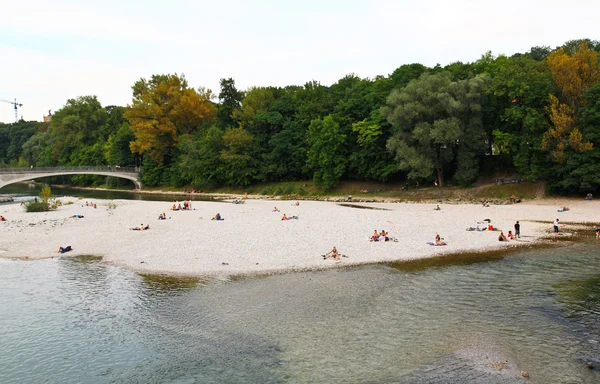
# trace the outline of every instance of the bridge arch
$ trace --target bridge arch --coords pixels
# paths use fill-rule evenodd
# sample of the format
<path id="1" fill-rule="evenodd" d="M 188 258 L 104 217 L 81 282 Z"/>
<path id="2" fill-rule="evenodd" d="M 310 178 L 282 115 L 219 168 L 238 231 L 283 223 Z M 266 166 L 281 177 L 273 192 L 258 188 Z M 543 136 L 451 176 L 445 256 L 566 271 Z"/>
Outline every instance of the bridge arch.
<path id="1" fill-rule="evenodd" d="M 0 189 L 4 186 L 24 181 L 47 177 L 69 175 L 83 175 L 83 174 L 115 177 L 127 179 L 133 182 L 137 190 L 142 188 L 140 179 L 139 168 L 120 168 L 88 167 L 46 167 L 44 168 L 0 168 Z"/>

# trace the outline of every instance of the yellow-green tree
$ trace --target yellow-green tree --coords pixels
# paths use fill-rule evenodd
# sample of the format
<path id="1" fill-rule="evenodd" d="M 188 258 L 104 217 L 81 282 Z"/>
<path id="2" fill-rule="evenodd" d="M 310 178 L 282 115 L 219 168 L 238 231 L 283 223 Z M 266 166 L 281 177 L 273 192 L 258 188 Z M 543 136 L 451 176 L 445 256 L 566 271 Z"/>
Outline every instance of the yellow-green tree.
<path id="1" fill-rule="evenodd" d="M 582 97 L 585 92 L 600 81 L 600 65 L 598 61 L 597 52 L 589 48 L 585 41 L 570 55 L 562 48 L 555 51 L 548 56 L 547 60 L 554 82 L 560 90 L 561 99 L 553 95 L 549 95 L 549 114 L 552 124 L 543 136 L 542 148 L 549 151 L 555 162 L 562 163 L 566 160 L 566 152 L 569 148 L 577 152 L 584 152 L 592 149 L 593 145 L 589 142 L 585 142 L 583 136 L 577 126 L 576 116 L 579 108 L 582 104 Z"/>
<path id="2" fill-rule="evenodd" d="M 136 139 L 130 143 L 131 151 L 141 154 L 148 154 L 158 165 L 162 165 L 170 150 L 177 145 L 180 135 L 193 133 L 201 129 L 205 124 L 213 122 L 215 117 L 215 108 L 210 100 L 212 96 L 210 91 L 201 88 L 197 91 L 189 87 L 184 75 L 153 75 L 150 80 L 141 79 L 134 84 L 132 104 L 128 106 L 124 116 L 130 123 Z"/>

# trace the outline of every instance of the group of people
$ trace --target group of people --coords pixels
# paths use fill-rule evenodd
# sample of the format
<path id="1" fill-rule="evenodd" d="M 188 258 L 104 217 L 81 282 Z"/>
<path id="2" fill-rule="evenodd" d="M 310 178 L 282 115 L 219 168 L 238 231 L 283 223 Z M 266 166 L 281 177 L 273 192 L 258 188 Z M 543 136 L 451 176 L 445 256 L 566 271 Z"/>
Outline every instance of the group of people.
<path id="1" fill-rule="evenodd" d="M 191 210 L 192 208 L 191 201 L 185 201 L 184 200 L 183 205 L 181 203 L 177 204 L 177 202 L 172 205 L 171 210 L 174 211 L 187 210 Z"/>
<path id="2" fill-rule="evenodd" d="M 85 206 L 87 207 L 91 207 L 95 209 L 97 208 L 97 207 L 96 203 L 88 202 L 86 200 Z"/>
<path id="3" fill-rule="evenodd" d="M 504 241 L 506 242 L 510 240 L 514 240 L 517 238 L 513 234 L 511 230 L 509 230 L 507 235 L 506 236 L 502 230 L 500 233 L 498 239 L 498 241 Z"/>
<path id="4" fill-rule="evenodd" d="M 375 229 L 373 234 L 370 239 L 372 241 L 390 241 L 389 233 L 382 229 L 381 232 L 379 232 Z"/>
<path id="5" fill-rule="evenodd" d="M 159 214 L 159 215 L 158 219 L 161 220 L 165 220 L 167 219 L 166 214 L 167 213 L 162 212 L 164 213 Z"/>

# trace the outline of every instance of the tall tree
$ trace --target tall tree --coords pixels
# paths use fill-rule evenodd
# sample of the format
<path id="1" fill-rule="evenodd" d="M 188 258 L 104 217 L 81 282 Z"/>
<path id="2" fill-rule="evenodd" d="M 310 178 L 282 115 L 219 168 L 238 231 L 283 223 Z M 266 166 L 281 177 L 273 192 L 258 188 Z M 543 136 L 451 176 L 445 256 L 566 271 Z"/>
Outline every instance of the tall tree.
<path id="1" fill-rule="evenodd" d="M 237 90 L 234 79 L 233 78 L 223 79 L 220 82 L 219 104 L 217 114 L 217 125 L 223 129 L 236 127 L 237 123 L 234 117 L 234 112 L 240 109 L 243 97 L 243 93 Z"/>
<path id="2" fill-rule="evenodd" d="M 210 101 L 210 92 L 203 89 L 199 91 L 189 88 L 184 76 L 175 75 L 153 75 L 150 80 L 141 79 L 134 84 L 132 104 L 128 108 L 124 115 L 129 122 L 136 138 L 131 144 L 131 150 L 142 155 L 148 154 L 156 164 L 161 165 L 165 162 L 165 158 L 171 158 L 171 152 L 177 145 L 180 135 L 199 131 L 203 125 L 214 121 L 215 108 Z"/>
<path id="3" fill-rule="evenodd" d="M 473 156 L 478 157 L 484 147 L 482 141 L 480 95 L 485 78 L 480 77 L 470 80 L 453 82 L 450 72 L 442 72 L 435 74 L 424 74 L 417 80 L 413 80 L 404 89 L 392 91 L 388 99 L 388 106 L 382 109 L 383 114 L 394 128 L 394 134 L 388 141 L 387 147 L 394 155 L 399 168 L 408 171 L 408 179 L 430 179 L 435 171 L 440 186 L 444 186 L 445 170 L 456 158 L 456 151 L 464 152 L 457 159 L 465 164 L 458 164 L 457 169 L 479 166 L 473 163 Z M 472 182 L 472 176 L 461 175 L 461 182 Z M 469 151 L 476 151 L 472 155 Z"/>
<path id="4" fill-rule="evenodd" d="M 309 126 L 307 138 L 309 145 L 307 166 L 314 171 L 313 179 L 315 184 L 321 186 L 324 190 L 328 190 L 338 185 L 339 181 L 345 170 L 346 162 L 346 156 L 344 147 L 346 136 L 340 133 L 339 124 L 335 122 L 332 116 L 328 115 L 323 119 L 314 119 Z"/>
<path id="5" fill-rule="evenodd" d="M 549 151 L 556 162 L 561 163 L 565 161 L 565 151 L 567 147 L 580 152 L 592 150 L 592 143 L 583 141 L 583 136 L 577 126 L 576 116 L 582 103 L 582 95 L 590 88 L 600 81 L 600 65 L 597 52 L 589 48 L 587 42 L 583 42 L 570 56 L 562 47 L 548 56 L 547 61 L 554 80 L 560 91 L 561 100 L 553 94 L 549 96 L 550 103 L 549 110 L 550 119 L 552 123 L 548 130 L 543 137 L 543 148 Z"/>

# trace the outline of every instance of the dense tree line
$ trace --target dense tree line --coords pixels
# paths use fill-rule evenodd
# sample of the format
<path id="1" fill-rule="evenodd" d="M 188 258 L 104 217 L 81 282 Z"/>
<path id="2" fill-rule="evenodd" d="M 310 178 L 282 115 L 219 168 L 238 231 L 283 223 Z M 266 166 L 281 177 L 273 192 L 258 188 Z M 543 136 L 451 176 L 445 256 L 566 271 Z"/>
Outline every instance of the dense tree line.
<path id="1" fill-rule="evenodd" d="M 182 74 L 157 75 L 137 81 L 132 87 L 133 95 L 131 105 L 102 107 L 95 97 L 88 96 L 70 100 L 53 117 L 51 123 L 21 122 L 0 126 L 0 166 L 116 165 L 125 166 L 142 165 L 144 185 L 192 186 L 201 189 L 225 185 L 242 186 L 269 181 L 311 180 L 324 189 L 332 189 L 342 180 L 405 181 L 466 185 L 472 184 L 484 173 L 504 169 L 528 180 L 546 180 L 553 193 L 597 192 L 600 188 L 600 43 L 588 40 L 568 41 L 560 48 L 534 47 L 528 52 L 510 56 L 486 54 L 476 61 L 429 68 L 419 64 L 403 65 L 389 75 L 366 80 L 351 73 L 328 87 L 314 81 L 298 86 L 276 87 L 253 87 L 244 91 L 238 90 L 233 79 L 221 79 L 218 97 L 203 88 L 191 88 Z M 94 183 L 93 176 L 78 176 L 72 181 L 81 184 Z"/>

